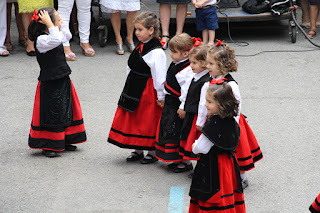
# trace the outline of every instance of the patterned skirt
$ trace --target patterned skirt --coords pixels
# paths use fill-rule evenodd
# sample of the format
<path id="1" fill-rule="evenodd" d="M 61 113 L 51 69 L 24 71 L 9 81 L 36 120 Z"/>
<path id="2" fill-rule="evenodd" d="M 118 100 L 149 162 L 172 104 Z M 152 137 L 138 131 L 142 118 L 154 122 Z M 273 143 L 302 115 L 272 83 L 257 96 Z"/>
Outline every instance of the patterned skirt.
<path id="1" fill-rule="evenodd" d="M 84 125 L 83 121 L 82 112 L 80 103 L 75 89 L 70 79 L 71 85 L 71 91 L 72 113 L 72 120 L 69 125 L 62 127 L 45 127 L 41 126 L 40 121 L 41 117 L 40 115 L 42 107 L 41 106 L 41 99 L 40 95 L 41 91 L 41 83 L 39 80 L 36 92 L 33 113 L 31 126 L 28 143 L 30 148 L 35 149 L 40 149 L 58 151 L 65 151 L 65 144 L 74 144 L 81 143 L 86 141 L 86 134 Z"/>
<path id="2" fill-rule="evenodd" d="M 40 8 L 47 7 L 53 7 L 53 0 L 18 0 L 19 9 L 19 13 L 31 13 L 35 10 L 42 9 Z"/>

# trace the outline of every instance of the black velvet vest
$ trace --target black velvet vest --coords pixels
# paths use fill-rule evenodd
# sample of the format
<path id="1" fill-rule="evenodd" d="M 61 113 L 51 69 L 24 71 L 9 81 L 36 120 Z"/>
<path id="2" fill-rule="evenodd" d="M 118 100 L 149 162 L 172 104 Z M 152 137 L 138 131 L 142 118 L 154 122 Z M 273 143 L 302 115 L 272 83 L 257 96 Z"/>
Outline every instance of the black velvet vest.
<path id="1" fill-rule="evenodd" d="M 131 54 L 128 61 L 128 65 L 131 69 L 126 81 L 123 91 L 118 102 L 118 106 L 123 109 L 129 112 L 134 112 L 139 103 L 139 102 L 148 80 L 152 76 L 151 73 L 150 68 L 146 62 L 144 61 L 142 57 L 154 49 L 158 48 L 162 48 L 161 44 L 159 40 L 154 38 L 148 42 L 144 44 L 142 53 L 139 53 L 139 48 L 136 48 Z"/>
<path id="2" fill-rule="evenodd" d="M 228 79 L 224 81 L 229 82 L 233 81 L 237 83 L 238 84 L 233 78 L 230 74 L 227 74 L 224 78 Z"/>
<path id="3" fill-rule="evenodd" d="M 211 79 L 209 73 L 208 73 L 203 76 L 197 81 L 195 82 L 193 79 L 192 81 L 189 88 L 185 104 L 184 109 L 184 111 L 194 113 L 198 113 L 198 107 L 200 100 L 201 90 L 204 83 L 210 81 Z"/>
<path id="4" fill-rule="evenodd" d="M 207 154 L 201 154 L 196 166 L 189 194 L 193 198 L 203 201 L 207 201 L 217 193 L 221 189 L 220 185 L 218 161 L 219 155 L 227 153 L 230 156 L 228 157 L 233 159 L 237 181 L 237 187 L 239 192 L 242 192 L 240 173 L 239 167 L 235 158 L 234 153 L 239 141 L 240 131 L 239 127 L 237 123 L 233 118 L 228 118 L 222 119 L 216 115 L 208 119 L 207 123 L 203 126 L 202 132 L 214 145 L 211 149 Z"/>
<path id="5" fill-rule="evenodd" d="M 178 64 L 175 64 L 173 61 L 170 65 L 167 72 L 166 80 L 165 85 L 165 89 L 168 93 L 174 97 L 178 98 L 181 94 L 181 88 L 177 80 L 175 75 L 182 70 L 190 65 L 189 59 Z"/>
<path id="6" fill-rule="evenodd" d="M 53 49 L 45 53 L 41 53 L 36 49 L 37 38 L 34 43 L 35 47 L 37 60 L 39 64 L 40 68 L 40 74 L 38 78 L 38 80 L 43 81 L 55 80 L 63 78 L 71 74 L 71 70 L 69 66 L 66 61 L 65 56 L 64 49 L 62 43 L 60 45 Z"/>

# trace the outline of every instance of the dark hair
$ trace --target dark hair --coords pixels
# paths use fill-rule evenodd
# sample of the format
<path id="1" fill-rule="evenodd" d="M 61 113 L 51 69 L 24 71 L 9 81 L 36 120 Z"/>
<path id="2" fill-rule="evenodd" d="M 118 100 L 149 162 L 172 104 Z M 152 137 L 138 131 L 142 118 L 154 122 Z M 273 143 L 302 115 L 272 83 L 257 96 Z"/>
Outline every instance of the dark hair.
<path id="1" fill-rule="evenodd" d="M 189 54 L 189 59 L 192 55 L 197 61 L 199 61 L 202 68 L 206 68 L 207 64 L 207 63 L 206 59 L 208 50 L 210 47 L 209 45 L 201 45 L 193 48 L 192 49 Z"/>
<path id="2" fill-rule="evenodd" d="M 208 54 L 212 56 L 216 61 L 219 68 L 219 70 L 221 73 L 222 74 L 227 74 L 230 72 L 236 72 L 237 70 L 238 64 L 235 58 L 234 50 L 227 44 L 222 44 L 219 46 L 213 46 L 209 49 Z"/>
<path id="3" fill-rule="evenodd" d="M 238 111 L 239 103 L 233 94 L 232 89 L 228 83 L 225 82 L 221 84 L 216 84 L 212 85 L 207 89 L 207 93 L 218 103 L 219 110 L 217 114 L 222 118 L 232 117 L 238 115 Z"/>
<path id="4" fill-rule="evenodd" d="M 41 20 L 39 17 L 38 21 L 32 20 L 29 25 L 28 30 L 28 36 L 31 41 L 35 41 L 35 39 L 40 35 L 44 33 L 47 28 L 47 26 L 46 25 L 39 22 Z M 50 7 L 46 7 L 38 10 L 38 14 L 36 15 L 39 15 L 40 11 L 46 10 L 48 13 L 50 17 L 52 22 L 54 23 L 55 21 L 55 14 L 56 10 L 54 8 Z"/>
<path id="5" fill-rule="evenodd" d="M 170 38 L 169 45 L 169 49 L 173 52 L 177 51 L 181 52 L 185 52 L 190 50 L 193 47 L 194 43 L 191 37 L 191 36 L 186 33 L 181 33 L 181 34 L 174 36 L 171 40 Z"/>
<path id="6" fill-rule="evenodd" d="M 159 37 L 160 33 L 160 22 L 157 16 L 152 12 L 146 11 L 147 12 L 143 12 L 136 16 L 134 23 L 138 22 L 142 24 L 145 28 L 149 29 L 149 28 L 153 27 L 154 29 L 153 37 Z"/>

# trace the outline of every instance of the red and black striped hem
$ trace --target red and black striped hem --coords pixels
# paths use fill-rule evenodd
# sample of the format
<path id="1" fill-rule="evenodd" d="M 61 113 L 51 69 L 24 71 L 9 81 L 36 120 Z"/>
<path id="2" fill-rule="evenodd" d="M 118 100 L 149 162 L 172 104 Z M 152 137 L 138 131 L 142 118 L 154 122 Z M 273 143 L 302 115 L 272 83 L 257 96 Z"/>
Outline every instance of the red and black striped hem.
<path id="1" fill-rule="evenodd" d="M 313 213 L 320 213 L 320 204 L 318 199 L 320 199 L 320 193 L 309 208 L 310 212 Z"/>
<path id="2" fill-rule="evenodd" d="M 232 209 L 236 208 L 237 205 L 244 205 L 245 203 L 245 201 L 244 200 L 240 201 L 235 201 L 234 204 L 230 205 L 222 206 L 214 206 L 208 207 L 200 206 L 198 201 L 196 200 L 190 200 L 190 203 L 193 204 L 198 205 L 201 210 L 206 211 L 219 211 Z"/>
<path id="3" fill-rule="evenodd" d="M 110 138 L 108 138 L 108 142 L 121 148 L 133 149 L 140 150 L 148 150 L 152 151 L 155 150 L 155 147 L 142 146 L 134 145 L 123 144 L 114 140 Z"/>
<path id="4" fill-rule="evenodd" d="M 255 163 L 263 158 L 262 152 L 261 151 L 259 146 L 257 149 L 251 151 L 252 156 L 251 154 L 250 156 L 243 158 L 237 158 L 238 163 L 241 171 L 248 171 L 254 168 L 255 167 Z M 249 161 L 251 163 L 247 164 L 245 163 L 245 161 Z"/>
<path id="5" fill-rule="evenodd" d="M 167 162 L 171 162 L 182 161 L 183 159 L 181 155 L 179 155 L 179 149 L 180 145 L 178 144 L 159 144 L 157 141 L 156 144 L 156 158 L 157 158 L 162 161 Z"/>

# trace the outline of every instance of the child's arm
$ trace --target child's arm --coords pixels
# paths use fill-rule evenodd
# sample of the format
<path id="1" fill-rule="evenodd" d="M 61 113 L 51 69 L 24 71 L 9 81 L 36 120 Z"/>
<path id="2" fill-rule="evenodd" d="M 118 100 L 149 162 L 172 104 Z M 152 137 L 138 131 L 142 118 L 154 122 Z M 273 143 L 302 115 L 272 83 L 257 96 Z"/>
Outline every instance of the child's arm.
<path id="1" fill-rule="evenodd" d="M 232 89 L 232 91 L 236 99 L 239 103 L 238 112 L 238 114 L 235 118 L 235 119 L 237 122 L 238 124 L 239 122 L 240 115 L 241 109 L 241 97 L 239 87 L 237 83 L 233 81 L 232 81 L 228 82 L 228 83 Z"/>
<path id="2" fill-rule="evenodd" d="M 181 100 L 185 100 L 187 95 L 187 87 L 189 87 L 188 85 L 184 86 L 184 85 L 189 83 L 189 86 L 191 82 L 192 81 L 188 82 L 188 81 L 193 78 L 194 73 L 192 71 L 191 67 L 189 66 L 187 67 L 176 74 L 176 78 L 180 86 L 181 90 L 181 94 L 179 98 L 180 102 Z M 180 104 L 181 108 L 178 109 L 177 113 L 178 113 L 180 118 L 182 119 L 186 118 L 185 117 L 186 112 L 183 110 L 184 106 L 184 102 Z"/>
<path id="3" fill-rule="evenodd" d="M 199 138 L 193 143 L 192 148 L 192 152 L 195 154 L 200 154 L 198 153 L 207 154 L 214 145 L 204 134 L 201 134 Z"/>
<path id="4" fill-rule="evenodd" d="M 55 48 L 61 44 L 62 43 L 69 40 L 71 38 L 71 34 L 68 29 L 68 25 L 62 23 L 61 30 L 60 32 L 58 26 L 54 26 L 47 12 L 48 11 L 40 11 L 39 17 L 42 19 L 38 21 L 44 24 L 48 27 L 49 34 L 42 35 L 38 37 L 36 46 L 38 51 L 41 53 L 44 53 Z"/>
<path id="5" fill-rule="evenodd" d="M 166 62 L 166 56 L 163 50 L 159 48 L 158 48 L 151 51 L 147 54 L 143 56 L 143 58 L 150 68 L 152 77 L 153 79 L 154 89 L 155 89 L 157 93 L 157 97 L 159 101 L 163 101 L 165 99 L 165 95 L 163 91 L 164 89 L 164 85 L 166 78 L 167 69 Z"/>
<path id="6" fill-rule="evenodd" d="M 205 105 L 206 101 L 205 97 L 206 95 L 207 90 L 209 86 L 209 82 L 206 82 L 202 87 L 201 89 L 200 100 L 198 108 L 198 115 L 196 123 L 198 129 L 202 130 L 201 129 L 204 125 L 207 119 L 207 110 Z"/>
<path id="7" fill-rule="evenodd" d="M 191 71 L 187 73 L 185 82 L 181 87 L 181 97 L 180 95 L 179 99 L 181 103 L 179 107 L 179 109 L 184 110 L 184 106 L 187 96 L 188 90 L 190 86 L 192 79 L 193 81 L 194 74 L 191 69 Z"/>

